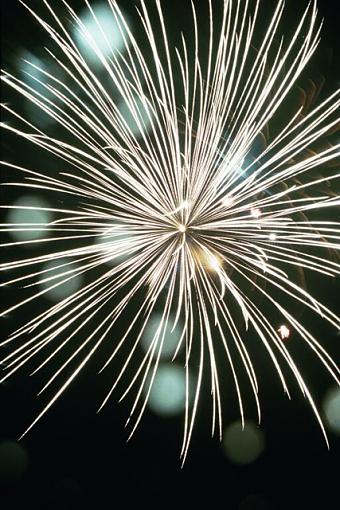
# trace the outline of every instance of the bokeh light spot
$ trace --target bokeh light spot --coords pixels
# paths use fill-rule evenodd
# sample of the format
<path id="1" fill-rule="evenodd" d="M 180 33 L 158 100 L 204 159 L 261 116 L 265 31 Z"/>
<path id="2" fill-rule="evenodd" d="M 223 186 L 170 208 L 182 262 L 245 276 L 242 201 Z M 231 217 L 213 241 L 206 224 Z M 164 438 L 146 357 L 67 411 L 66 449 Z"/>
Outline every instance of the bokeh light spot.
<path id="1" fill-rule="evenodd" d="M 175 317 L 170 315 L 165 325 L 163 323 L 157 343 L 158 346 L 164 333 L 164 339 L 161 354 L 161 359 L 170 359 L 174 355 L 182 334 L 182 329 L 178 323 L 177 324 L 173 331 L 172 331 L 174 324 Z M 149 321 L 146 327 L 143 335 L 141 339 L 141 346 L 145 352 L 148 350 L 154 338 L 161 323 L 162 317 L 162 313 L 156 313 Z M 158 350 L 156 347 L 155 356 L 157 356 Z"/>
<path id="2" fill-rule="evenodd" d="M 256 494 L 252 494 L 247 496 L 239 503 L 238 510 L 274 510 L 274 508 L 270 502 L 268 500 L 261 496 Z"/>
<path id="3" fill-rule="evenodd" d="M 60 66 L 53 62 L 45 58 L 40 58 L 27 51 L 22 53 L 21 57 L 18 61 L 18 66 L 22 76 L 22 80 L 35 91 L 48 99 L 58 102 L 52 91 L 48 89 L 45 85 L 49 85 L 56 86 L 55 82 L 44 73 L 45 72 L 61 81 L 65 80 L 64 74 Z M 32 120 L 35 125 L 45 128 L 52 125 L 56 122 L 54 117 L 46 112 L 27 97 L 24 106 L 27 118 Z M 33 93 L 34 97 L 41 101 L 42 98 Z"/>
<path id="4" fill-rule="evenodd" d="M 336 434 L 340 435 L 340 387 L 334 387 L 329 390 L 326 394 L 323 404 L 323 408 L 326 419 L 327 424 L 329 429 Z"/>
<path id="5" fill-rule="evenodd" d="M 15 241 L 23 241 L 40 239 L 48 236 L 48 232 L 45 225 L 49 223 L 52 218 L 52 212 L 44 210 L 40 208 L 49 208 L 50 206 L 44 199 L 38 196 L 23 195 L 11 205 L 19 208 L 9 209 L 7 217 L 7 223 L 12 224 L 17 224 L 9 228 L 22 228 L 28 230 L 17 230 L 9 231 L 9 233 Z M 31 207 L 34 209 L 20 209 L 20 207 Z"/>
<path id="6" fill-rule="evenodd" d="M 75 510 L 84 508 L 84 496 L 82 487 L 74 480 L 70 479 L 62 479 L 56 481 L 54 485 L 51 489 L 49 493 L 49 500 L 51 504 L 51 509 L 56 510 Z"/>
<path id="7" fill-rule="evenodd" d="M 36 91 L 45 95 L 49 95 L 49 92 L 42 83 L 39 83 L 39 81 L 44 83 L 46 81 L 46 77 L 43 71 L 47 71 L 47 67 L 43 59 L 39 58 L 31 53 L 26 51 L 22 53 L 21 57 L 18 61 L 18 65 L 24 81 Z"/>
<path id="8" fill-rule="evenodd" d="M 130 256 L 128 252 L 131 244 L 130 242 L 134 235 L 129 232 L 122 227 L 119 227 L 119 229 L 115 228 L 110 229 L 105 233 L 96 237 L 95 240 L 95 244 L 99 246 L 100 251 L 102 252 L 103 256 L 108 258 L 104 262 L 112 266 L 125 262 Z"/>
<path id="9" fill-rule="evenodd" d="M 117 22 L 110 8 L 107 3 L 99 2 L 91 5 L 95 18 L 87 7 L 80 12 L 79 17 L 86 30 L 81 30 L 75 25 L 73 34 L 77 45 L 79 49 L 88 62 L 97 67 L 101 67 L 102 64 L 95 51 L 93 44 L 95 43 L 98 49 L 102 54 L 105 59 L 114 53 L 118 53 L 124 49 L 125 44 Z M 127 21 L 125 15 L 124 16 L 125 21 Z"/>
<path id="10" fill-rule="evenodd" d="M 176 415 L 182 412 L 185 407 L 185 395 L 186 391 L 185 384 L 185 369 L 179 366 L 172 364 L 160 364 L 150 393 L 148 405 L 152 411 L 159 415 L 166 416 Z"/>
<path id="11" fill-rule="evenodd" d="M 29 462 L 28 455 L 25 449 L 19 444 L 13 441 L 7 441 L 0 443 L 0 484 L 9 484 L 15 482 L 20 479 L 26 470 Z"/>
<path id="12" fill-rule="evenodd" d="M 136 111 L 133 113 L 130 109 L 125 101 L 123 101 L 117 105 L 120 112 L 123 118 L 129 129 L 133 135 L 137 136 L 143 132 L 147 132 L 151 124 L 149 114 L 149 110 L 146 104 L 139 98 L 135 97 L 134 99 L 135 103 L 135 107 Z"/>
<path id="13" fill-rule="evenodd" d="M 242 430 L 242 426 L 240 421 L 236 421 L 226 428 L 224 433 L 223 446 L 226 455 L 230 461 L 236 464 L 247 464 L 253 462 L 259 457 L 263 450 L 265 445 L 263 432 L 251 421 L 246 421 L 245 424 L 244 430 Z"/>
<path id="14" fill-rule="evenodd" d="M 40 287 L 43 289 L 47 289 L 66 278 L 69 278 L 73 273 L 63 275 L 63 273 L 75 268 L 74 264 L 67 265 L 63 267 L 57 267 L 69 262 L 65 259 L 59 259 L 57 260 L 50 261 L 43 265 L 43 270 L 50 270 L 52 271 L 45 272 L 40 275 Z M 58 301 L 70 296 L 80 288 L 82 281 L 82 275 L 77 275 L 62 284 L 50 289 L 45 295 L 53 301 Z M 59 277 L 46 281 L 49 278 L 56 276 L 57 275 Z"/>

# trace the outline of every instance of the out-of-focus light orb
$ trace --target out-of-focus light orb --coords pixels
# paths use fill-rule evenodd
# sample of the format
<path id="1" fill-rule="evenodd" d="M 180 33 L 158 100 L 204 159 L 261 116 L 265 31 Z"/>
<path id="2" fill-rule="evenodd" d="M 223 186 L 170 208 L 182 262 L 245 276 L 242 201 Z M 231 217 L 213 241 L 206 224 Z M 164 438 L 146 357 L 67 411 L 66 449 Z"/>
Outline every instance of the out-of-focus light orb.
<path id="1" fill-rule="evenodd" d="M 52 505 L 48 507 L 55 510 L 68 510 L 66 509 L 78 510 L 82 509 L 86 506 L 84 492 L 81 486 L 75 480 L 66 478 L 58 480 L 51 486 L 48 494 L 48 498 Z"/>
<path id="2" fill-rule="evenodd" d="M 162 416 L 173 416 L 181 413 L 185 407 L 185 397 L 186 393 L 185 380 L 185 368 L 172 364 L 160 364 L 157 371 L 150 394 L 148 402 L 149 408 L 155 413 Z"/>
<path id="3" fill-rule="evenodd" d="M 30 229 L 32 230 L 17 230 L 9 231 L 9 233 L 15 241 L 20 241 L 35 240 L 47 237 L 49 233 L 46 229 L 46 225 L 52 220 L 52 212 L 40 209 L 43 208 L 49 208 L 50 206 L 44 199 L 38 196 L 23 195 L 11 205 L 19 208 L 9 209 L 7 216 L 7 224 L 20 224 L 18 225 L 13 225 L 12 228 L 17 228 Z M 20 209 L 20 207 L 32 207 L 32 209 Z"/>
<path id="4" fill-rule="evenodd" d="M 56 120 L 50 115 L 44 111 L 39 107 L 30 101 L 28 99 L 25 103 L 24 107 L 26 114 L 27 118 L 31 123 L 40 128 L 46 128 L 56 124 Z"/>
<path id="5" fill-rule="evenodd" d="M 267 500 L 261 495 L 253 494 L 249 494 L 251 495 L 246 496 L 240 503 L 237 509 L 238 510 L 274 510 L 275 507 Z"/>
<path id="6" fill-rule="evenodd" d="M 22 80 L 36 91 L 45 95 L 49 95 L 49 91 L 44 87 L 43 83 L 45 83 L 47 79 L 43 71 L 48 72 L 47 66 L 46 62 L 42 59 L 27 51 L 24 51 L 21 55 L 17 62 L 20 72 L 22 76 Z"/>
<path id="7" fill-rule="evenodd" d="M 168 320 L 165 325 L 163 324 L 158 338 L 157 345 L 159 346 L 164 333 L 164 338 L 161 352 L 160 359 L 171 359 L 174 355 L 181 338 L 182 330 L 178 322 L 173 330 L 175 317 L 170 315 Z M 155 313 L 148 322 L 141 340 L 141 346 L 145 352 L 147 352 L 152 342 L 161 323 L 162 315 L 161 313 Z M 154 357 L 157 357 L 158 349 L 157 346 Z"/>
<path id="8" fill-rule="evenodd" d="M 123 37 L 120 31 L 119 26 L 107 2 L 98 2 L 90 5 L 95 16 L 95 18 L 86 6 L 79 14 L 79 18 L 84 26 L 81 30 L 78 25 L 74 25 L 73 34 L 77 46 L 87 62 L 97 67 L 101 67 L 102 63 L 98 57 L 94 48 L 94 43 L 105 59 L 122 51 L 125 46 Z M 125 20 L 128 25 L 128 20 L 122 11 Z M 120 22 L 122 29 L 125 30 L 121 22 Z"/>
<path id="9" fill-rule="evenodd" d="M 246 421 L 245 424 L 244 430 L 242 430 L 242 425 L 240 421 L 236 421 L 225 429 L 223 441 L 223 447 L 226 455 L 231 462 L 242 465 L 254 462 L 260 455 L 264 449 L 265 444 L 263 432 L 258 428 L 256 424 L 250 421 Z"/>
<path id="10" fill-rule="evenodd" d="M 0 443 L 0 484 L 10 484 L 15 482 L 20 479 L 25 472 L 28 466 L 29 461 L 27 452 L 21 445 L 13 441 L 7 441 Z"/>
<path id="11" fill-rule="evenodd" d="M 42 269 L 47 270 L 57 268 L 53 271 L 48 271 L 40 275 L 40 285 L 41 289 L 45 290 L 66 278 L 68 278 L 73 274 L 62 276 L 63 273 L 75 268 L 75 264 L 71 264 L 63 267 L 57 267 L 68 262 L 66 259 L 59 259 L 50 261 L 45 264 Z M 82 280 L 82 275 L 77 275 L 63 283 L 49 290 L 44 296 L 53 301 L 58 301 L 68 297 L 81 288 Z M 59 275 L 59 277 L 48 281 L 43 281 L 54 276 Z"/>
<path id="12" fill-rule="evenodd" d="M 25 51 L 18 60 L 18 67 L 24 82 L 38 93 L 51 100 L 56 101 L 56 97 L 45 85 L 49 84 L 56 87 L 56 84 L 47 76 L 43 73 L 46 72 L 60 80 L 64 80 L 64 74 L 60 66 L 55 63 L 36 56 L 29 52 Z M 56 123 L 55 119 L 41 108 L 28 99 L 26 99 L 24 106 L 28 119 L 35 125 L 46 127 Z M 39 100 L 42 100 L 35 93 L 31 94 Z"/>
<path id="13" fill-rule="evenodd" d="M 135 136 L 139 136 L 142 132 L 147 132 L 151 124 L 148 107 L 139 97 L 135 96 L 134 98 L 135 104 L 135 112 L 133 113 L 129 108 L 126 101 L 122 101 L 117 104 L 117 106 L 126 124 L 131 132 Z"/>
<path id="14" fill-rule="evenodd" d="M 326 423 L 329 429 L 336 434 L 340 435 L 340 387 L 334 387 L 327 392 L 323 402 L 323 408 L 326 419 Z"/>
<path id="15" fill-rule="evenodd" d="M 99 248 L 103 255 L 105 259 L 105 263 L 112 266 L 117 265 L 126 261 L 130 257 L 129 250 L 130 246 L 129 246 L 131 239 L 133 239 L 134 235 L 126 230 L 125 231 L 123 227 L 108 229 L 107 232 L 97 236 L 95 239 L 95 244 L 100 246 Z"/>

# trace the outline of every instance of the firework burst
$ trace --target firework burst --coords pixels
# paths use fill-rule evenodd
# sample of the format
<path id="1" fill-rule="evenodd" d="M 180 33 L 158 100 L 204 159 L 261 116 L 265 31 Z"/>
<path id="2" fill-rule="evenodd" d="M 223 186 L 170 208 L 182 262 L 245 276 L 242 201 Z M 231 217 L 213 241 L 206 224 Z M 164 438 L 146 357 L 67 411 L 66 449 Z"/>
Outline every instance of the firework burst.
<path id="1" fill-rule="evenodd" d="M 3 243 L 16 248 L 40 246 L 42 252 L 3 263 L 0 269 L 14 272 L 7 282 L 31 288 L 31 293 L 3 313 L 7 314 L 52 291 L 65 288 L 81 277 L 83 285 L 61 294 L 59 300 L 16 330 L 2 345 L 12 349 L 3 360 L 6 380 L 27 363 L 38 359 L 34 373 L 65 356 L 41 391 L 60 379 L 60 387 L 27 431 L 44 415 L 101 347 L 109 354 L 101 370 L 109 368 L 118 357 L 123 361 L 103 406 L 118 384 L 128 380 L 122 398 L 134 390 L 132 435 L 145 409 L 163 352 L 168 324 L 180 330 L 174 355 L 184 363 L 186 391 L 182 456 L 187 454 L 207 365 L 213 406 L 212 431 L 222 432 L 222 398 L 218 370 L 227 361 L 234 381 L 242 420 L 244 416 L 241 381 L 248 380 L 260 415 L 257 377 L 247 344 L 247 329 L 265 348 L 286 393 L 290 395 L 281 363 L 286 363 L 312 407 L 324 432 L 322 421 L 287 343 L 292 331 L 313 350 L 333 378 L 338 381 L 339 368 L 294 312 L 297 303 L 339 328 L 339 318 L 305 289 L 295 270 L 319 273 L 320 277 L 335 277 L 340 267 L 330 254 L 338 245 L 338 223 L 322 219 L 322 211 L 340 204 L 330 191 L 336 172 L 327 165 L 339 156 L 339 144 L 312 150 L 315 143 L 338 126 L 339 90 L 308 112 L 301 106 L 288 117 L 284 101 L 317 47 L 320 32 L 315 1 L 307 7 L 289 38 L 277 41 L 285 2 L 279 0 L 260 43 L 254 41 L 258 24 L 260 1 L 251 9 L 248 1 L 224 1 L 220 21 L 214 22 L 212 2 L 208 0 L 209 20 L 207 51 L 202 51 L 194 2 L 192 6 L 193 40 L 182 35 L 178 49 L 172 46 L 159 0 L 149 7 L 141 0 L 137 8 L 144 37 L 143 50 L 115 0 L 107 3 L 122 41 L 119 51 L 112 45 L 90 3 L 86 1 L 89 14 L 105 41 L 104 51 L 68 2 L 62 1 L 66 16 L 61 16 L 44 0 L 47 18 L 25 6 L 54 42 L 48 56 L 63 74 L 63 79 L 31 62 L 30 84 L 3 70 L 3 82 L 54 120 L 63 136 L 51 136 L 6 103 L 3 107 L 13 118 L 3 128 L 59 158 L 65 169 L 54 175 L 5 161 L 11 172 L 20 171 L 25 180 L 4 184 L 29 188 L 30 192 L 44 190 L 55 199 L 55 206 L 13 205 L 7 208 L 47 212 L 51 217 L 48 222 L 10 222 L 3 227 L 8 233 L 31 232 L 32 238 Z M 161 310 L 160 321 L 143 356 L 139 348 L 154 312 Z M 278 118 L 267 144 L 255 153 L 253 148 L 273 118 Z M 100 73 L 86 60 L 77 40 L 86 41 L 101 68 Z M 317 176 L 311 171 L 322 165 L 328 175 Z M 137 364 L 130 379 L 127 368 Z M 45 237 L 33 238 L 37 231 Z"/>

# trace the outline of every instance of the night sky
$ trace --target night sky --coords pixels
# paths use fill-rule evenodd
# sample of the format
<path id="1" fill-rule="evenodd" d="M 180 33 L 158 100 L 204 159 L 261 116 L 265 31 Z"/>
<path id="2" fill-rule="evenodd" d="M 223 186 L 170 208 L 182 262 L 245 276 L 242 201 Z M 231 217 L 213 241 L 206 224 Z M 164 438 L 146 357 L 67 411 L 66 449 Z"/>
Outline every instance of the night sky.
<path id="1" fill-rule="evenodd" d="M 285 396 L 273 369 L 255 348 L 250 350 L 254 355 L 259 382 L 263 416 L 261 426 L 264 439 L 263 452 L 255 461 L 245 465 L 237 465 L 229 460 L 217 438 L 210 438 L 211 410 L 209 387 L 203 390 L 189 453 L 185 465 L 181 468 L 180 455 L 183 427 L 183 415 L 164 418 L 147 409 L 141 423 L 132 439 L 127 443 L 128 433 L 124 426 L 130 410 L 132 397 L 118 404 L 119 392 L 115 393 L 106 407 L 97 415 L 97 409 L 110 385 L 113 377 L 109 370 L 97 375 L 105 353 L 98 356 L 76 379 L 64 395 L 18 445 L 13 445 L 48 400 L 48 395 L 36 396 L 50 372 L 29 377 L 30 369 L 26 368 L 0 386 L 0 507 L 4 509 L 37 509 L 56 510 L 129 508 L 133 506 L 158 507 L 193 505 L 232 510 L 317 509 L 323 510 L 335 508 L 333 501 L 339 494 L 337 472 L 339 468 L 340 438 L 329 429 L 330 450 L 328 450 L 317 422 L 307 402 L 302 398 L 296 383 L 288 376 L 292 397 L 291 402 Z M 299 83 L 323 75 L 325 82 L 319 98 L 324 98 L 340 84 L 340 62 L 335 55 L 340 53 L 340 11 L 337 0 L 318 0 L 319 16 L 325 17 L 320 46 Z M 17 0 L 2 0 L 2 66 L 15 72 L 19 53 L 25 48 L 35 54 L 42 55 L 42 49 L 48 42 L 45 35 Z M 290 340 L 300 368 L 322 414 L 325 397 L 334 384 L 329 375 L 308 349 L 302 349 L 293 333 Z M 30 166 L 50 165 L 52 172 L 60 163 L 35 148 L 7 134 L 2 136 L 5 159 Z M 335 359 L 339 353 L 337 332 L 318 318 L 309 317 L 308 310 L 298 310 L 300 317 Z M 338 305 L 336 282 L 311 275 L 307 287 L 336 313 Z M 190 1 L 166 0 L 169 26 L 175 30 L 177 21 L 190 28 Z M 224 423 L 226 427 L 240 417 L 230 374 L 221 377 L 227 387 L 224 392 Z M 2 319 L 1 331 L 3 338 L 32 316 L 32 304 Z M 284 27 L 288 34 L 295 15 L 308 2 L 288 0 Z M 13 286 L 2 289 L 2 309 L 28 293 Z M 10 203 L 20 195 L 20 190 L 6 189 L 2 193 L 2 202 Z M 247 420 L 257 420 L 249 391 L 246 400 Z M 2 92 L 2 100 L 13 105 L 17 97 L 6 87 Z M 195 0 L 198 14 L 204 17 L 207 3 L 203 0 Z M 18 255 L 11 248 L 3 250 L 2 260 L 9 260 Z M 273 9 L 277 2 L 273 0 L 262 0 L 264 12 Z M 133 17 L 133 2 L 121 0 L 120 4 Z M 43 309 L 48 303 L 42 299 L 34 308 L 34 313 Z M 78 10 L 84 2 L 78 0 L 69 2 Z M 34 6 L 42 4 L 38 0 L 27 1 Z"/>

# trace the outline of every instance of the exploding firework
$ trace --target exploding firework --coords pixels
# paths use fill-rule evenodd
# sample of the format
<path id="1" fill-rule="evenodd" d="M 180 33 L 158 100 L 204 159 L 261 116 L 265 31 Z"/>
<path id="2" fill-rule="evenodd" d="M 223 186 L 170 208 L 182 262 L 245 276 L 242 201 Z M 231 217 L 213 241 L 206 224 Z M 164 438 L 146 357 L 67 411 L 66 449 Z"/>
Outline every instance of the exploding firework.
<path id="1" fill-rule="evenodd" d="M 98 351 L 103 350 L 106 358 L 101 370 L 118 369 L 103 406 L 119 383 L 124 384 L 123 397 L 134 391 L 131 434 L 135 431 L 152 391 L 164 352 L 185 366 L 185 396 L 183 459 L 187 453 L 204 381 L 210 381 L 212 402 L 212 431 L 222 432 L 222 396 L 219 372 L 227 362 L 234 382 L 242 421 L 245 415 L 241 389 L 247 379 L 260 414 L 256 369 L 250 354 L 249 336 L 266 350 L 285 392 L 290 395 L 281 362 L 287 365 L 325 432 L 314 402 L 288 346 L 292 333 L 311 348 L 334 379 L 338 381 L 338 367 L 295 312 L 298 304 L 338 328 L 340 324 L 335 314 L 304 288 L 301 273 L 316 272 L 321 278 L 334 277 L 340 269 L 332 254 L 338 245 L 338 225 L 323 214 L 340 203 L 331 191 L 340 144 L 317 144 L 338 127 L 339 89 L 308 112 L 302 104 L 288 117 L 285 105 L 290 91 L 316 49 L 320 33 L 315 2 L 308 6 L 287 40 L 278 38 L 285 3 L 279 0 L 259 43 L 257 36 L 260 1 L 251 10 L 248 1 L 221 1 L 222 15 L 214 22 L 212 0 L 208 1 L 207 49 L 200 41 L 194 1 L 192 5 L 193 37 L 182 36 L 176 49 L 169 39 L 166 20 L 159 0 L 150 5 L 141 0 L 137 8 L 141 29 L 137 38 L 115 0 L 107 0 L 119 44 L 108 37 L 98 15 L 87 0 L 87 17 L 96 26 L 97 38 L 67 2 L 61 2 L 67 16 L 61 15 L 45 0 L 46 17 L 25 6 L 54 42 L 47 51 L 57 71 L 53 73 L 33 61 L 26 69 L 30 82 L 3 70 L 2 81 L 58 125 L 58 136 L 6 104 L 2 107 L 12 116 L 3 128 L 60 161 L 58 172 L 43 171 L 6 161 L 9 171 L 18 172 L 25 178 L 5 185 L 25 187 L 32 193 L 45 192 L 47 203 L 39 206 L 32 200 L 8 206 L 10 218 L 4 229 L 16 239 L 4 244 L 15 248 L 19 255 L 0 267 L 13 275 L 5 283 L 30 288 L 21 300 L 3 312 L 10 313 L 54 292 L 58 302 L 37 313 L 1 344 L 6 348 L 4 381 L 27 363 L 37 360 L 34 373 L 50 365 L 52 372 L 42 391 L 60 379 L 60 387 L 26 432 L 43 416 Z M 145 334 L 157 314 L 149 342 L 145 342 Z M 18 210 L 24 213 L 19 221 L 11 214 Z M 35 221 L 29 221 L 25 215 L 33 210 Z M 91 52 L 91 60 L 84 55 L 84 44 Z M 174 336 L 175 344 L 169 350 L 168 339 Z M 322 166 L 323 176 L 314 172 Z"/>

